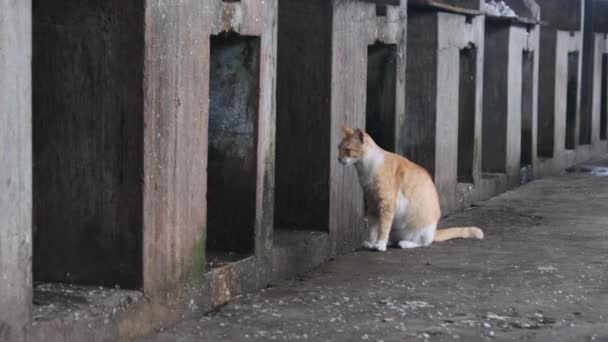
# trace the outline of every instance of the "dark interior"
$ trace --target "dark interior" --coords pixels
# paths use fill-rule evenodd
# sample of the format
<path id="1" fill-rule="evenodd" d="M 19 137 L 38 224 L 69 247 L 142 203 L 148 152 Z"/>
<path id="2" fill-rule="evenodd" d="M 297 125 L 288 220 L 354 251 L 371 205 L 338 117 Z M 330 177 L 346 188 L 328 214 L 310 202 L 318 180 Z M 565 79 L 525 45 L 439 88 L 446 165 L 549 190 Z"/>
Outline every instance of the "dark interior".
<path id="1" fill-rule="evenodd" d="M 216 36 L 212 36 L 210 42 L 210 65 L 208 153 L 207 208 L 207 261 L 223 255 L 250 254 L 254 251 L 256 204 L 257 150 L 260 38 L 241 36 L 234 34 L 223 34 Z"/>
<path id="2" fill-rule="evenodd" d="M 433 13 L 419 10 L 412 10 L 408 12 L 407 27 L 406 80 L 405 103 L 405 116 L 401 134 L 403 154 L 409 159 L 426 169 L 433 178 L 435 176 L 436 158 L 436 140 L 437 127 L 436 99 L 442 94 L 437 94 L 437 69 L 438 51 L 434 45 L 429 42 L 429 37 L 435 37 L 439 34 L 437 25 L 428 25 L 434 22 Z"/>
<path id="3" fill-rule="evenodd" d="M 554 153 L 555 117 L 555 93 L 556 57 L 557 29 L 542 28 L 540 32 L 539 67 L 538 107 L 537 150 L 538 158 L 552 158 Z"/>
<path id="4" fill-rule="evenodd" d="M 602 56 L 601 83 L 600 106 L 600 139 L 605 140 L 607 139 L 608 121 L 608 54 L 604 53 Z"/>
<path id="5" fill-rule="evenodd" d="M 396 51 L 396 45 L 382 44 L 379 43 L 368 47 L 367 87 L 366 108 L 366 128 L 367 132 L 381 148 L 393 152 L 395 151 L 395 121 L 397 58 Z"/>
<path id="6" fill-rule="evenodd" d="M 465 183 L 473 183 L 473 168 L 474 154 L 475 132 L 476 83 L 477 48 L 472 45 L 460 51 L 460 66 L 459 70 L 460 74 L 459 82 L 458 135 L 458 182 Z"/>
<path id="7" fill-rule="evenodd" d="M 329 207 L 330 145 L 331 47 L 332 13 L 331 2 L 323 0 L 279 0 L 279 21 L 278 40 L 276 136 L 274 229 L 329 231 Z"/>
<path id="8" fill-rule="evenodd" d="M 521 149 L 520 162 L 521 166 L 532 165 L 532 159 L 533 119 L 533 100 L 534 90 L 533 86 L 534 66 L 534 51 L 523 51 L 522 58 L 522 78 L 521 99 L 522 103 L 521 112 Z"/>
<path id="9" fill-rule="evenodd" d="M 578 108 L 577 104 L 578 90 L 578 74 L 579 52 L 577 51 L 568 53 L 567 99 L 566 108 L 566 127 L 565 148 L 569 150 L 574 149 L 576 144 L 576 131 Z"/>
<path id="10" fill-rule="evenodd" d="M 142 284 L 142 188 L 143 162 L 143 26 L 142 1 L 68 1 L 33 0 L 33 49 L 32 72 L 33 102 L 33 277 L 36 282 L 56 282 L 136 288 Z"/>
<path id="11" fill-rule="evenodd" d="M 509 93 L 509 81 L 508 68 L 503 66 L 508 62 L 509 48 L 510 25 L 498 20 L 486 20 L 485 27 L 484 52 L 483 93 L 482 132 L 482 173 L 505 173 L 507 160 L 507 127 L 509 115 L 508 97 L 504 95 Z"/>

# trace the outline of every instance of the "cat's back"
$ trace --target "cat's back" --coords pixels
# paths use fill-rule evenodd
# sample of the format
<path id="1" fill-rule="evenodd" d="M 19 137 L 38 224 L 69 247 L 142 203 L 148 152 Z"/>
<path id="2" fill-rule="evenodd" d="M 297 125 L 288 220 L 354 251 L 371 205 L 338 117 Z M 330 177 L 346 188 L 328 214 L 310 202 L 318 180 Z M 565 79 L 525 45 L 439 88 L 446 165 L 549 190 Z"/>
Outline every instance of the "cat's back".
<path id="1" fill-rule="evenodd" d="M 389 153 L 387 157 L 393 165 L 395 181 L 395 183 L 402 193 L 408 200 L 412 209 L 423 211 L 425 216 L 432 221 L 440 217 L 440 212 L 438 194 L 434 183 L 429 173 L 421 166 L 400 155 Z"/>
<path id="2" fill-rule="evenodd" d="M 425 186 L 430 181 L 432 185 L 432 179 L 430 175 L 423 167 L 402 156 L 391 152 L 385 152 L 385 161 L 388 161 L 388 165 L 395 177 L 399 178 L 399 183 L 423 183 Z"/>

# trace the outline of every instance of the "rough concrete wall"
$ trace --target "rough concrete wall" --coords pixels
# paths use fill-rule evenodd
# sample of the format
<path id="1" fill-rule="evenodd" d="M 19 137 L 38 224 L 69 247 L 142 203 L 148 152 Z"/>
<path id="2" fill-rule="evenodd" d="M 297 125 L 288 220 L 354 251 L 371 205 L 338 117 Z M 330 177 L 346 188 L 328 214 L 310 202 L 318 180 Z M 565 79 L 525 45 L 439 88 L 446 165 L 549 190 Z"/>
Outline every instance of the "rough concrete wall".
<path id="1" fill-rule="evenodd" d="M 518 185 L 520 168 L 522 133 L 522 111 L 523 55 L 523 51 L 527 49 L 527 42 L 528 34 L 525 27 L 512 27 L 509 39 L 509 59 L 508 68 L 509 98 L 507 110 L 508 113 L 506 141 L 506 172 L 509 178 L 513 180 L 513 186 Z M 533 73 L 533 70 L 528 71 Z"/>
<path id="2" fill-rule="evenodd" d="M 332 114 L 330 130 L 331 137 L 330 144 L 330 222 L 329 222 L 332 252 L 339 253 L 348 252 L 362 241 L 364 235 L 363 206 L 363 195 L 354 167 L 345 167 L 337 161 L 338 145 L 342 138 L 341 125 L 347 125 L 353 127 L 365 127 L 365 102 L 366 90 L 367 46 L 373 43 L 376 37 L 376 26 L 375 5 L 353 0 L 339 0 L 333 2 L 332 45 L 332 89 L 331 108 Z"/>
<path id="3" fill-rule="evenodd" d="M 406 75 L 407 53 L 407 22 L 408 18 L 407 13 L 407 0 L 401 0 L 398 5 L 387 7 L 387 17 L 377 17 L 377 23 L 378 29 L 376 41 L 385 44 L 390 44 L 395 45 L 396 49 L 395 75 L 395 98 L 394 121 L 391 125 L 394 131 L 394 140 L 393 145 L 396 153 L 403 155 L 403 148 L 405 139 L 404 135 L 406 124 L 406 103 Z"/>
<path id="4" fill-rule="evenodd" d="M 533 169 L 537 164 L 537 140 L 538 108 L 538 98 L 539 86 L 538 82 L 539 76 L 539 37 L 540 27 L 536 26 L 528 30 L 526 35 L 523 58 L 522 62 L 523 64 L 521 72 L 522 76 L 522 104 L 521 109 L 522 113 L 521 118 L 521 132 L 522 136 L 521 143 L 521 165 L 532 165 Z"/>
<path id="5" fill-rule="evenodd" d="M 337 146 L 342 137 L 340 127 L 344 125 L 365 128 L 367 87 L 368 46 L 377 42 L 395 45 L 396 59 L 392 90 L 395 94 L 404 92 L 405 27 L 401 25 L 406 19 L 406 1 L 400 1 L 398 6 L 387 6 L 385 14 L 377 17 L 376 4 L 385 5 L 393 2 L 334 1 L 328 6 L 326 1 L 288 1 L 282 0 L 279 9 L 279 69 L 277 137 L 277 176 L 275 218 L 275 227 L 330 230 L 331 254 L 349 251 L 361 242 L 364 230 L 362 216 L 362 195 L 354 169 L 337 164 Z M 398 140 L 398 129 L 403 121 L 404 100 L 394 95 L 393 104 L 395 116 L 383 129 L 393 130 L 393 144 Z"/>
<path id="6" fill-rule="evenodd" d="M 483 161 L 484 171 L 506 173 L 509 187 L 517 186 L 520 181 L 520 166 L 522 153 L 527 153 L 528 164 L 532 165 L 532 145 L 534 113 L 534 55 L 537 47 L 529 41 L 534 31 L 527 32 L 524 27 L 507 24 L 490 25 L 486 24 L 484 87 L 484 114 L 483 125 L 484 129 L 483 154 Z M 533 53 L 524 70 L 524 52 Z M 525 132 L 526 142 L 527 151 L 522 151 L 522 136 Z M 524 109 L 526 120 L 523 121 Z M 522 87 L 525 79 L 525 88 Z"/>
<path id="7" fill-rule="evenodd" d="M 541 27 L 538 25 L 529 32 L 527 42 L 527 50 L 534 53 L 533 70 L 532 101 L 532 160 L 533 170 L 537 169 L 538 161 L 538 153 L 537 155 L 538 138 L 539 110 L 540 84 L 540 53 L 541 55 L 540 37 Z"/>
<path id="8" fill-rule="evenodd" d="M 505 66 L 508 76 L 500 81 L 508 84 L 507 101 L 502 102 L 507 108 L 507 115 L 506 126 L 501 128 L 506 131 L 506 174 L 487 174 L 480 178 L 475 185 L 457 184 L 457 208 L 462 208 L 479 201 L 485 200 L 510 189 L 534 177 L 538 163 L 536 156 L 536 148 L 538 77 L 538 47 L 539 41 L 538 26 L 528 27 L 528 31 L 522 27 L 513 26 L 509 35 L 509 56 Z M 527 146 L 529 159 L 525 162 L 526 168 L 520 170 L 520 154 L 525 151 L 519 149 L 521 144 L 522 149 Z M 522 65 L 524 50 L 527 56 L 528 61 L 524 69 Z M 524 136 L 528 136 L 528 142 L 524 143 Z M 485 141 L 482 151 L 487 149 Z M 484 106 L 487 98 L 484 92 Z M 489 115 L 485 111 L 483 115 Z M 494 135 L 495 131 L 489 134 Z M 525 78 L 527 82 L 522 82 Z"/>
<path id="9" fill-rule="evenodd" d="M 602 67 L 600 91 L 600 111 L 599 109 L 600 117 L 600 133 L 599 131 L 600 140 L 606 140 L 608 137 L 608 53 L 604 53 L 602 57 Z"/>
<path id="10" fill-rule="evenodd" d="M 476 63 L 477 68 L 476 73 L 475 124 L 474 126 L 472 172 L 473 183 L 477 183 L 480 177 L 482 148 L 481 141 L 483 78 L 484 44 L 484 16 L 476 17 L 468 24 L 464 16 L 445 13 L 437 13 L 438 19 L 438 39 L 437 80 L 437 117 L 436 128 L 439 139 L 435 152 L 436 159 L 435 174 L 435 180 L 440 196 L 443 211 L 451 211 L 457 204 L 456 191 L 458 156 L 458 129 L 453 128 L 458 125 L 454 120 L 458 120 L 454 108 L 459 108 L 459 58 L 461 50 L 472 45 L 477 48 Z"/>
<path id="11" fill-rule="evenodd" d="M 534 98 L 533 100 L 534 88 L 534 59 L 536 55 L 536 51 L 532 50 L 533 51 L 524 51 L 522 58 L 522 71 L 521 73 L 522 83 L 521 123 L 521 155 L 520 162 L 521 166 L 533 165 L 533 156 L 535 149 L 532 147 L 534 134 L 533 127 Z"/>
<path id="12" fill-rule="evenodd" d="M 185 1 L 168 3 L 148 1 L 145 8 L 146 31 L 144 93 L 144 229 L 144 291 L 151 296 L 182 279 L 191 272 L 201 272 L 203 266 L 206 201 L 207 134 L 209 54 L 209 21 L 208 16 L 201 20 L 201 13 L 210 10 L 199 1 Z"/>
<path id="13" fill-rule="evenodd" d="M 399 6 L 389 6 L 386 17 L 377 17 L 374 4 L 351 0 L 337 0 L 333 2 L 332 49 L 332 89 L 331 108 L 332 112 L 330 152 L 330 232 L 332 253 L 342 253 L 350 251 L 361 243 L 365 232 L 363 218 L 363 195 L 354 168 L 341 165 L 337 161 L 338 145 L 342 138 L 341 125 L 365 128 L 366 111 L 368 47 L 378 41 L 387 44 L 397 44 L 397 61 L 396 92 L 403 94 L 405 85 L 404 75 L 405 65 L 405 41 L 406 35 L 404 23 L 406 19 L 406 1 L 401 1 Z M 403 126 L 404 103 L 397 96 L 395 106 L 396 119 L 393 127 L 398 145 L 401 138 L 399 128 Z"/>
<path id="14" fill-rule="evenodd" d="M 330 158 L 329 154 L 331 113 L 330 105 L 331 91 L 332 11 L 331 2 L 323 0 L 308 1 L 280 0 L 279 5 L 277 104 L 275 195 L 275 227 L 280 228 L 318 230 L 327 231 L 329 222 L 329 190 Z"/>
<path id="15" fill-rule="evenodd" d="M 580 31 L 583 23 L 582 19 L 584 8 L 584 2 L 587 0 L 536 0 L 536 1 L 540 7 L 541 20 L 547 23 L 552 28 L 565 31 Z"/>
<path id="16" fill-rule="evenodd" d="M 555 105 L 556 71 L 557 37 L 557 30 L 543 27 L 540 31 L 540 47 L 539 51 L 540 65 L 539 69 L 538 120 L 538 156 L 546 158 L 553 157 L 555 141 L 554 142 L 555 120 Z"/>
<path id="17" fill-rule="evenodd" d="M 578 134 L 580 122 L 580 87 L 582 64 L 580 53 L 582 49 L 582 34 L 578 32 L 559 31 L 551 28 L 541 28 L 541 54 L 539 106 L 539 127 L 538 131 L 539 147 L 539 157 L 555 157 L 548 169 L 558 170 L 570 165 L 579 154 L 564 155 L 565 148 L 568 76 L 568 54 L 573 52 L 579 51 L 578 74 L 577 80 L 578 86 L 575 90 L 574 113 L 574 138 L 575 146 L 578 142 Z"/>
<path id="18" fill-rule="evenodd" d="M 399 6 L 401 1 L 402 0 L 362 0 L 364 1 L 371 2 L 376 4 L 376 15 L 381 16 L 386 16 L 388 12 L 388 6 Z"/>
<path id="19" fill-rule="evenodd" d="M 481 114 L 483 86 L 484 34 L 484 17 L 472 18 L 469 24 L 465 16 L 453 14 L 410 10 L 408 20 L 408 45 L 407 72 L 408 86 L 406 94 L 406 121 L 407 132 L 404 136 L 408 143 L 404 150 L 406 156 L 424 167 L 433 175 L 440 194 L 442 208 L 446 213 L 457 207 L 456 186 L 458 173 L 459 117 L 458 113 L 460 93 L 460 63 L 461 49 L 470 48 L 476 50 L 474 62 L 469 77 L 472 89 L 469 95 L 463 98 L 473 102 L 468 106 L 475 113 L 469 116 L 475 121 L 469 125 L 472 129 L 461 143 L 468 141 L 471 153 L 469 173 L 472 173 L 468 180 L 477 183 L 481 170 Z"/>
<path id="20" fill-rule="evenodd" d="M 594 52 L 592 70 L 592 91 L 592 127 L 594 128 L 592 132 L 592 144 L 595 145 L 599 144 L 600 140 L 606 139 L 606 131 L 608 131 L 608 55 L 608 40 L 604 34 L 595 34 L 594 39 Z"/>
<path id="21" fill-rule="evenodd" d="M 141 286 L 142 272 L 141 262 L 142 200 L 141 178 L 142 174 L 142 117 L 143 3 L 137 0 L 126 5 L 121 1 L 90 2 L 66 1 L 59 5 L 55 1 L 35 0 L 33 4 L 33 112 L 34 276 L 35 280 L 129 287 Z"/>
<path id="22" fill-rule="evenodd" d="M 540 20 L 540 8 L 535 0 L 508 0 L 504 2 L 506 2 L 508 6 L 512 8 L 518 17 L 526 18 L 532 20 Z"/>
<path id="23" fill-rule="evenodd" d="M 566 116 L 566 128 L 565 141 L 566 149 L 571 150 L 575 149 L 578 141 L 579 141 L 580 126 L 581 120 L 580 112 L 577 111 L 578 107 L 577 95 L 580 86 L 578 68 L 581 56 L 579 51 L 568 52 L 567 71 Z"/>
<path id="24" fill-rule="evenodd" d="M 593 8 L 595 13 L 593 24 L 593 31 L 595 32 L 608 33 L 608 0 L 592 0 L 593 4 Z M 584 12 L 587 13 L 587 11 Z"/>
<path id="25" fill-rule="evenodd" d="M 200 275 L 204 268 L 206 211 L 207 165 L 207 143 L 209 96 L 210 35 L 225 31 L 232 31 L 242 35 L 260 37 L 260 53 L 257 134 L 257 161 L 255 169 L 255 256 L 262 265 L 270 265 L 270 257 L 274 176 L 274 128 L 275 112 L 274 101 L 276 52 L 276 1 L 243 0 L 236 2 L 186 0 L 178 2 L 148 1 L 145 10 L 146 32 L 144 94 L 144 250 L 144 291 L 153 295 L 193 275 Z M 242 284 L 255 284 L 269 275 L 262 268 Z"/>
<path id="26" fill-rule="evenodd" d="M 408 47 L 407 70 L 408 87 L 406 93 L 406 120 L 407 132 L 404 136 L 408 143 L 404 150 L 406 156 L 424 167 L 433 175 L 440 194 L 441 205 L 444 212 L 449 212 L 458 207 L 456 195 L 456 185 L 458 181 L 459 111 L 461 95 L 463 100 L 470 102 L 465 107 L 475 112 L 468 116 L 473 122 L 464 119 L 463 124 L 469 123 L 469 132 L 464 132 L 460 140 L 461 146 L 468 146 L 470 153 L 467 164 L 468 182 L 476 183 L 480 180 L 481 164 L 481 117 L 483 86 L 484 36 L 484 17 L 467 18 L 461 15 L 446 13 L 409 10 L 408 19 Z M 470 68 L 470 72 L 463 72 L 467 79 L 466 85 L 471 91 L 460 95 L 460 78 L 461 52 L 466 57 L 465 49 L 469 50 L 475 60 L 462 66 Z M 460 168 L 464 168 L 462 160 Z"/>
<path id="27" fill-rule="evenodd" d="M 403 155 L 422 166 L 433 176 L 435 175 L 436 123 L 437 74 L 437 16 L 430 12 L 414 11 L 410 10 L 408 14 L 408 25 L 406 78 L 408 82 L 406 89 L 406 107 Z"/>
<path id="28" fill-rule="evenodd" d="M 511 61 L 510 38 L 511 27 L 508 23 L 492 21 L 487 19 L 485 29 L 484 90 L 482 132 L 483 153 L 482 158 L 482 168 L 483 172 L 505 173 L 507 160 L 507 127 L 509 119 L 509 104 L 511 96 L 520 96 L 510 91 L 513 85 L 509 82 L 511 73 L 510 66 Z"/>
<path id="29" fill-rule="evenodd" d="M 363 0 L 363 1 L 375 3 L 376 5 L 383 6 L 399 6 L 401 1 L 399 0 Z"/>
<path id="30" fill-rule="evenodd" d="M 473 163 L 475 156 L 475 143 L 476 138 L 482 138 L 475 133 L 477 89 L 477 80 L 484 76 L 477 74 L 477 59 L 478 49 L 474 44 L 472 44 L 460 50 L 459 55 L 458 117 L 458 121 L 457 172 L 457 181 L 464 183 L 474 183 L 473 170 Z"/>
<path id="31" fill-rule="evenodd" d="M 595 12 L 595 0 L 588 0 L 584 9 L 583 38 L 582 66 L 581 87 L 581 102 L 579 140 L 578 143 L 582 145 L 592 143 L 592 133 L 593 127 L 592 123 L 593 97 L 593 59 L 595 55 L 595 34 L 594 30 Z M 601 13 L 598 13 L 597 17 L 601 17 Z"/>
<path id="32" fill-rule="evenodd" d="M 568 91 L 569 82 L 573 81 L 578 85 L 574 91 L 575 103 L 573 105 L 574 117 L 573 128 L 574 134 L 573 141 L 578 143 L 578 131 L 580 116 L 580 87 L 582 63 L 580 52 L 582 49 L 582 35 L 579 31 L 573 35 L 569 32 L 561 31 L 557 31 L 555 91 L 555 123 L 554 138 L 555 144 L 554 149 L 554 153 L 557 157 L 556 164 L 556 168 L 559 168 L 566 163 L 563 155 L 566 149 L 566 142 Z M 569 54 L 578 52 L 578 65 L 575 73 L 569 65 Z M 569 75 L 576 74 L 576 80 L 569 80 Z"/>
<path id="33" fill-rule="evenodd" d="M 479 11 L 484 0 L 435 0 L 431 1 L 425 0 L 410 0 L 410 3 L 414 5 L 421 5 L 428 6 L 429 2 L 446 5 L 457 8 L 469 10 L 475 10 Z"/>
<path id="34" fill-rule="evenodd" d="M 0 82 L 0 176 L 1 189 L 0 196 L 0 341 L 25 341 L 25 328 L 30 319 L 32 285 L 31 264 L 31 211 L 32 207 L 31 178 L 32 161 L 31 124 L 31 2 L 27 0 L 20 1 L 0 0 Z"/>

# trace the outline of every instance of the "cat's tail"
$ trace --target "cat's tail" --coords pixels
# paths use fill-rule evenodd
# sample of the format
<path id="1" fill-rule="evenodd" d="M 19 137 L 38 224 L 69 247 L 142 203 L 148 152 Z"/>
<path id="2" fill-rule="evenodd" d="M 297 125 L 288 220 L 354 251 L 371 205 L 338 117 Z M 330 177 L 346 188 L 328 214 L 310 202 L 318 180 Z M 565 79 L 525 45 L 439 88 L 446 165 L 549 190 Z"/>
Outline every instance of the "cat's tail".
<path id="1" fill-rule="evenodd" d="M 442 229 L 437 229 L 434 237 L 434 241 L 444 241 L 459 238 L 464 238 L 483 239 L 484 235 L 483 231 L 477 227 L 456 227 L 452 228 Z"/>

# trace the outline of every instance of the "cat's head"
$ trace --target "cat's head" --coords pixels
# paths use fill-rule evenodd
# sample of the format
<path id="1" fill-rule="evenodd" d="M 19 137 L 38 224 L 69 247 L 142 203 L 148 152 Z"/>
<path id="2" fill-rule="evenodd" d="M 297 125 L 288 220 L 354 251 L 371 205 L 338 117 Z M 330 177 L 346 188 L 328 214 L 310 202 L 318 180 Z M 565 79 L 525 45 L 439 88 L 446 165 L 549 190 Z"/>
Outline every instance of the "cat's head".
<path id="1" fill-rule="evenodd" d="M 339 149 L 338 160 L 344 165 L 350 165 L 362 159 L 365 155 L 370 147 L 371 139 L 365 132 L 358 128 L 354 129 L 354 130 L 348 127 L 342 127 L 343 138 L 338 147 Z"/>

